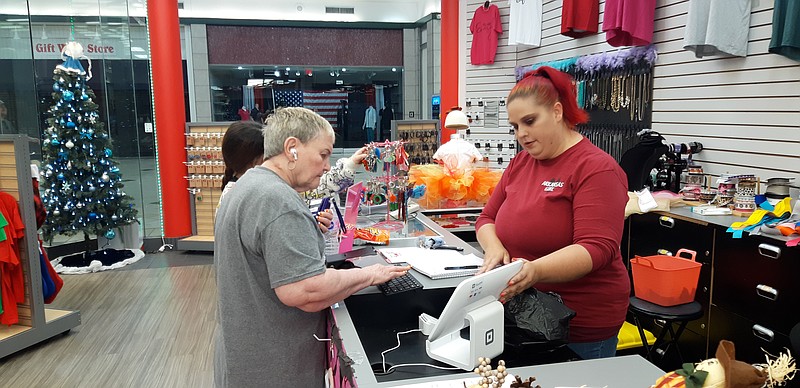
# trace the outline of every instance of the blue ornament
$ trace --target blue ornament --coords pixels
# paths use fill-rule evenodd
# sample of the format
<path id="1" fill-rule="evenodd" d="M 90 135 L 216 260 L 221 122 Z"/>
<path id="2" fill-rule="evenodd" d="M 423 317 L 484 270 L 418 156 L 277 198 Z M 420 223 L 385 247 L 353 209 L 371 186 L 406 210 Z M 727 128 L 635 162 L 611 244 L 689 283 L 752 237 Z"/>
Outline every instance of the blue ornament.
<path id="1" fill-rule="evenodd" d="M 57 82 L 53 84 L 53 89 L 56 93 L 57 92 L 61 90 L 61 88 Z"/>
<path id="2" fill-rule="evenodd" d="M 70 121 L 66 123 L 66 127 L 71 129 L 75 128 L 76 124 L 74 122 Z"/>
<path id="3" fill-rule="evenodd" d="M 111 157 L 112 155 L 112 150 L 111 150 L 107 148 L 105 148 L 104 151 L 106 157 Z"/>
<path id="4" fill-rule="evenodd" d="M 116 234 L 113 230 L 108 230 L 105 235 L 105 237 L 109 240 L 111 240 L 115 238 Z"/>
<path id="5" fill-rule="evenodd" d="M 110 172 L 114 173 L 118 173 L 120 171 L 118 167 L 115 166 L 110 168 Z"/>
<path id="6" fill-rule="evenodd" d="M 88 219 L 91 221 L 96 219 L 97 218 L 97 214 L 94 212 L 90 212 L 88 215 Z"/>
<path id="7" fill-rule="evenodd" d="M 63 95 L 63 99 L 66 101 L 72 101 L 74 98 L 74 94 L 70 91 L 64 91 Z"/>
<path id="8" fill-rule="evenodd" d="M 55 139 L 52 139 L 51 141 L 51 145 L 56 146 L 60 144 L 59 140 Z"/>
<path id="9" fill-rule="evenodd" d="M 57 176 L 58 179 L 63 181 L 65 178 L 64 174 L 63 173 L 59 173 Z"/>
<path id="10" fill-rule="evenodd" d="M 80 136 L 80 138 L 84 138 L 90 140 L 92 139 L 92 135 L 91 134 L 87 132 L 88 133 L 82 133 Z"/>

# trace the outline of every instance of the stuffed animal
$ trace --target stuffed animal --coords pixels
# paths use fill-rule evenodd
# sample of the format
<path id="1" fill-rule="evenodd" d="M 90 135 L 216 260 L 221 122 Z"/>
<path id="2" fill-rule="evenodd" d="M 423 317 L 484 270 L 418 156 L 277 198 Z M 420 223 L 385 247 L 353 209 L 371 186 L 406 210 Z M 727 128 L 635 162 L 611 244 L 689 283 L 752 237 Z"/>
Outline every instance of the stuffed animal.
<path id="1" fill-rule="evenodd" d="M 705 360 L 696 365 L 689 363 L 684 364 L 682 369 L 668 373 L 657 380 L 653 388 L 747 388 L 776 387 L 783 386 L 794 377 L 796 371 L 795 362 L 788 351 L 776 358 L 770 359 L 769 355 L 765 356 L 768 363 L 751 365 L 735 359 L 735 347 L 733 343 L 723 339 L 719 344 L 716 353 L 716 358 Z"/>

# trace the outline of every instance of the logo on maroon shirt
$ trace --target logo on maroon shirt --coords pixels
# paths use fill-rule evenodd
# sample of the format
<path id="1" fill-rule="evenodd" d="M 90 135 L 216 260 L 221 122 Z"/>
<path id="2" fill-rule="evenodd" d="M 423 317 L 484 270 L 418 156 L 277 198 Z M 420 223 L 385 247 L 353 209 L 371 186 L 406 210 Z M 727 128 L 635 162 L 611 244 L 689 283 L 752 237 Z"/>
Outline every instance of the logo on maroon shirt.
<path id="1" fill-rule="evenodd" d="M 546 180 L 541 183 L 542 186 L 544 186 L 544 191 L 546 192 L 550 192 L 554 191 L 555 188 L 561 188 L 564 186 L 564 182 L 554 178 L 549 181 Z"/>

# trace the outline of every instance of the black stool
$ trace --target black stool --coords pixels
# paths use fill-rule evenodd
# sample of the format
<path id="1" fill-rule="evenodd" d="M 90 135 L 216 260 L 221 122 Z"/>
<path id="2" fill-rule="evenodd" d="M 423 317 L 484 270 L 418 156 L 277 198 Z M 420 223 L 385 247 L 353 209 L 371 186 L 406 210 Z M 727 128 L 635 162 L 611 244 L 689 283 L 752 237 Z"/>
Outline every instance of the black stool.
<path id="1" fill-rule="evenodd" d="M 629 310 L 632 314 L 640 335 L 645 351 L 647 360 L 653 361 L 652 356 L 654 350 L 664 346 L 662 355 L 662 359 L 673 344 L 681 363 L 683 363 L 683 359 L 678 346 L 678 340 L 689 322 L 701 318 L 703 315 L 702 305 L 695 301 L 685 304 L 670 307 L 666 307 L 651 303 L 635 297 L 630 297 L 630 301 Z M 639 319 L 640 316 L 647 318 L 659 319 L 665 321 L 665 325 L 659 333 L 655 342 L 652 346 L 648 345 L 644 331 Z M 673 328 L 673 322 L 678 324 L 677 332 Z M 670 333 L 670 339 L 666 340 L 666 333 Z"/>

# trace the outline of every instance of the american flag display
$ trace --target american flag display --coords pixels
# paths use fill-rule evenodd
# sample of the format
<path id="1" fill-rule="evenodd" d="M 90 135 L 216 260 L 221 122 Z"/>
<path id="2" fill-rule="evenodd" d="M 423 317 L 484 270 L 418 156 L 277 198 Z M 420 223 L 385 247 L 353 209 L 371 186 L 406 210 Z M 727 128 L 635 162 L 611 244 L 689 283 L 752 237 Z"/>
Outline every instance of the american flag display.
<path id="1" fill-rule="evenodd" d="M 303 94 L 303 106 L 316 112 L 328 121 L 335 130 L 338 126 L 337 119 L 337 114 L 338 110 L 341 106 L 341 100 L 348 100 L 348 92 L 331 92 L 305 91 Z"/>
<path id="2" fill-rule="evenodd" d="M 275 102 L 276 106 L 283 107 L 304 107 L 303 98 L 303 92 L 295 90 L 275 90 L 274 93 Z"/>

